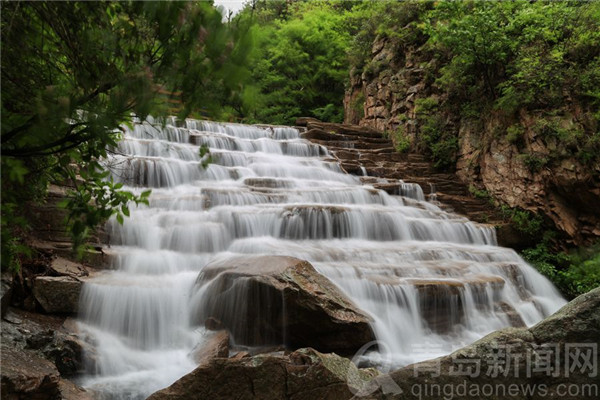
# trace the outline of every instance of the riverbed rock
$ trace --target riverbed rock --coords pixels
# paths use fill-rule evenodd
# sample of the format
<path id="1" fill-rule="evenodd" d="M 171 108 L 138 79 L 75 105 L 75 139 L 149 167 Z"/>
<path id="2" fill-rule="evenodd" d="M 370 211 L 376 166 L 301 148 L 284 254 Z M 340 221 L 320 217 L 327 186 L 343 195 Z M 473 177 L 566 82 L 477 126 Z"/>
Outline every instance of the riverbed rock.
<path id="1" fill-rule="evenodd" d="M 82 286 L 81 280 L 70 276 L 37 276 L 34 281 L 33 286 L 33 295 L 44 311 L 48 313 L 77 313 L 79 304 L 79 297 Z"/>
<path id="2" fill-rule="evenodd" d="M 352 354 L 364 344 L 374 339 L 369 317 L 342 294 L 336 286 L 316 271 L 310 263 L 296 258 L 281 256 L 248 256 L 232 258 L 207 265 L 198 277 L 199 295 L 195 314 L 198 324 L 211 317 L 221 321 L 231 334 L 236 344 L 255 346 L 284 344 L 292 348 L 311 346 L 321 351 L 333 351 L 343 354 Z"/>
<path id="3" fill-rule="evenodd" d="M 306 127 L 308 123 L 315 122 L 320 122 L 318 119 L 310 117 L 298 117 L 295 122 L 295 125 L 298 126 L 302 127 Z"/>
<path id="4" fill-rule="evenodd" d="M 27 353 L 34 353 L 38 357 L 48 360 L 57 368 L 63 378 L 69 378 L 84 372 L 84 364 L 93 368 L 96 356 L 93 339 L 84 332 L 80 332 L 74 321 L 61 315 L 33 313 L 10 307 L 2 324 L 2 346 Z"/>
<path id="5" fill-rule="evenodd" d="M 311 348 L 304 348 L 287 355 L 283 354 L 265 354 L 237 359 L 215 359 L 210 363 L 202 365 L 167 388 L 153 394 L 148 400 L 203 399 L 288 399 L 292 400 L 335 399 L 349 399 L 379 373 L 372 369 L 359 369 L 349 360 L 334 354 L 323 354 Z"/>
<path id="6" fill-rule="evenodd" d="M 58 386 L 59 387 L 60 397 L 61 400 L 94 400 L 94 396 L 89 392 L 70 381 L 69 380 L 61 379 Z"/>
<path id="7" fill-rule="evenodd" d="M 60 375 L 55 366 L 49 361 L 37 356 L 34 352 L 30 351 L 16 350 L 2 346 L 2 353 L 1 384 L 2 399 L 13 400 L 47 400 L 55 399 L 59 394 L 59 386 Z"/>
<path id="8" fill-rule="evenodd" d="M 215 358 L 227 358 L 229 355 L 229 336 L 228 331 L 222 330 L 211 333 L 209 337 L 202 343 L 196 346 L 192 351 L 190 355 L 198 365 L 208 363 Z"/>
<path id="9" fill-rule="evenodd" d="M 84 372 L 84 362 L 83 357 L 84 349 L 91 350 L 87 344 L 75 336 L 59 331 L 46 330 L 34 333 L 26 339 L 27 348 L 41 352 L 45 358 L 53 362 L 62 376 L 72 376 Z"/>

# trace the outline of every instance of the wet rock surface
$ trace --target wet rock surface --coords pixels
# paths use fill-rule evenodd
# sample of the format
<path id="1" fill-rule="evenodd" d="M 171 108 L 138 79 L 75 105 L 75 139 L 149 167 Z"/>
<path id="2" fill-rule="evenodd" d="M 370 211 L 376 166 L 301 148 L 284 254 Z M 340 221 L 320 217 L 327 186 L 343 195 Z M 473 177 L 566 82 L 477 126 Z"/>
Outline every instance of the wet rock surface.
<path id="1" fill-rule="evenodd" d="M 16 350 L 2 346 L 2 356 L 1 389 L 3 399 L 33 399 L 37 400 L 58 398 L 59 393 L 58 385 L 60 378 L 59 372 L 51 362 L 38 356 L 33 351 Z"/>
<path id="2" fill-rule="evenodd" d="M 348 399 L 378 373 L 372 369 L 359 369 L 349 360 L 333 354 L 324 354 L 310 348 L 304 348 L 291 353 L 265 354 L 249 357 L 225 359 L 221 357 L 199 367 L 170 386 L 150 396 L 148 400 L 185 399 L 282 399 L 299 400 L 326 399 L 330 400 Z"/>
<path id="3" fill-rule="evenodd" d="M 93 356 L 93 346 L 79 336 L 73 321 L 64 317 L 38 314 L 16 309 L 10 307 L 2 322 L 2 399 L 85 399 L 88 393 L 64 378 L 72 378 L 83 372 L 84 366 L 83 352 L 86 351 Z"/>
<path id="4" fill-rule="evenodd" d="M 208 363 L 215 358 L 227 358 L 229 355 L 229 335 L 227 331 L 221 330 L 213 333 L 201 344 L 195 347 L 191 352 L 191 356 L 198 365 Z"/>
<path id="5" fill-rule="evenodd" d="M 52 362 L 56 367 L 63 377 L 71 377 L 83 372 L 84 368 L 84 350 L 91 359 L 94 352 L 91 339 L 79 332 L 74 321 L 69 318 L 39 314 L 11 308 L 7 314 L 2 324 L 2 340 L 4 345 L 14 349 L 21 349 L 34 352 L 39 356 Z"/>
<path id="6" fill-rule="evenodd" d="M 83 284 L 81 280 L 70 276 L 60 276 L 56 277 L 50 276 L 39 276 L 34 278 L 33 287 L 33 293 L 35 298 L 46 313 L 77 313 L 79 305 L 79 297 L 81 290 Z"/>
<path id="7" fill-rule="evenodd" d="M 251 256 L 234 258 L 207 265 L 199 276 L 198 285 L 203 287 L 204 293 L 196 314 L 201 322 L 210 317 L 220 321 L 231 333 L 236 343 L 247 345 L 266 345 L 283 343 L 294 348 L 310 345 L 322 351 L 333 351 L 350 354 L 374 338 L 369 324 L 370 319 L 352 303 L 326 278 L 318 273 L 310 263 L 292 257 L 272 256 Z"/>

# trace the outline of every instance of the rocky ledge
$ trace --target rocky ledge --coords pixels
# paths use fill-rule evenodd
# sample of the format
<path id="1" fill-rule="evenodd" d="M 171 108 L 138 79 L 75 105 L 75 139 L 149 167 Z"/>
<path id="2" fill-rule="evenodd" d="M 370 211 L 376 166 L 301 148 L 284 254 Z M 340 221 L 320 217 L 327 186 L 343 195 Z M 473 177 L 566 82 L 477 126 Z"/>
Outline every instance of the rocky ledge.
<path id="1" fill-rule="evenodd" d="M 9 308 L 2 322 L 2 356 L 1 383 L 2 399 L 37 399 L 41 400 L 68 399 L 86 399 L 91 398 L 87 392 L 69 380 L 84 371 L 84 350 L 90 362 L 93 358 L 93 348 L 84 338 L 80 337 L 75 323 L 72 319 L 57 315 L 44 315 L 25 311 L 14 308 Z"/>
<path id="2" fill-rule="evenodd" d="M 368 183 L 393 195 L 401 194 L 402 182 L 418 184 L 427 198 L 432 201 L 437 201 L 441 208 L 465 216 L 475 222 L 498 225 L 498 241 L 508 247 L 519 248 L 527 245 L 527 239 L 506 224 L 497 209 L 486 200 L 473 196 L 467 187 L 456 174 L 436 171 L 432 164 L 424 156 L 412 153 L 404 154 L 397 152 L 391 139 L 384 137 L 382 132 L 369 127 L 345 124 L 325 123 L 312 118 L 298 118 L 296 124 L 306 129 L 302 136 L 306 139 L 323 146 L 338 160 L 345 171 L 362 177 L 366 171 L 370 179 L 363 179 Z"/>
<path id="3" fill-rule="evenodd" d="M 326 400 L 349 399 L 379 373 L 373 369 L 359 369 L 349 360 L 332 353 L 324 354 L 311 348 L 303 348 L 290 353 L 282 353 L 261 354 L 253 357 L 231 358 L 215 358 L 210 363 L 202 365 L 167 388 L 153 394 L 148 400 L 184 399 L 188 400 L 201 399 L 277 399 L 306 400 L 321 399 Z"/>

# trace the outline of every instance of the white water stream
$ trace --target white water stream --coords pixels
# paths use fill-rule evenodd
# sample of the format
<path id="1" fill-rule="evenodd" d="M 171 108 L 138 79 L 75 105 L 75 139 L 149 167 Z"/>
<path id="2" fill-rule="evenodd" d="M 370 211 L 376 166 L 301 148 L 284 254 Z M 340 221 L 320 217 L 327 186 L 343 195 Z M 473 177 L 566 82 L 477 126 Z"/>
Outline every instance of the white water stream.
<path id="1" fill-rule="evenodd" d="M 164 129 L 146 122 L 127 130 L 115 153 L 107 162 L 115 178 L 137 193 L 152 187 L 150 206 L 135 208 L 122 227 L 112 219 L 107 226 L 110 242 L 109 253 L 113 270 L 84 287 L 81 300 L 81 325 L 95 337 L 97 348 L 94 366 L 82 384 L 108 398 L 144 398 L 195 368 L 188 354 L 204 338 L 204 328 L 190 323 L 194 284 L 200 270 L 211 260 L 242 254 L 288 255 L 308 260 L 362 309 L 373 317 L 376 336 L 389 349 L 392 362 L 397 366 L 447 353 L 494 330 L 511 325 L 510 314 L 530 326 L 566 303 L 552 285 L 511 250 L 496 246 L 494 228 L 479 226 L 426 202 L 419 186 L 405 183 L 399 197 L 360 183 L 360 178 L 343 173 L 338 164 L 327 158 L 327 150 L 300 138 L 298 130 L 285 127 L 260 127 L 187 120 L 184 128 L 168 124 Z M 209 146 L 214 162 L 203 170 L 199 152 L 200 144 Z"/>

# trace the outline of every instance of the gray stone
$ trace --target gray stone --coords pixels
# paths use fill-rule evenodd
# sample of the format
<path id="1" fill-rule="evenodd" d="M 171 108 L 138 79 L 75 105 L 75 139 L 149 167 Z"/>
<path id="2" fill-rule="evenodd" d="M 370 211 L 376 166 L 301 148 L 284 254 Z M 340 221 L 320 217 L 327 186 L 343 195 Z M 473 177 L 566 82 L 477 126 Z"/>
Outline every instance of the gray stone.
<path id="1" fill-rule="evenodd" d="M 33 286 L 33 294 L 36 300 L 41 306 L 46 313 L 77 313 L 78 309 L 80 291 L 81 293 L 82 282 L 75 278 L 68 276 L 60 276 L 56 277 L 50 276 L 37 276 L 34 281 Z"/>

